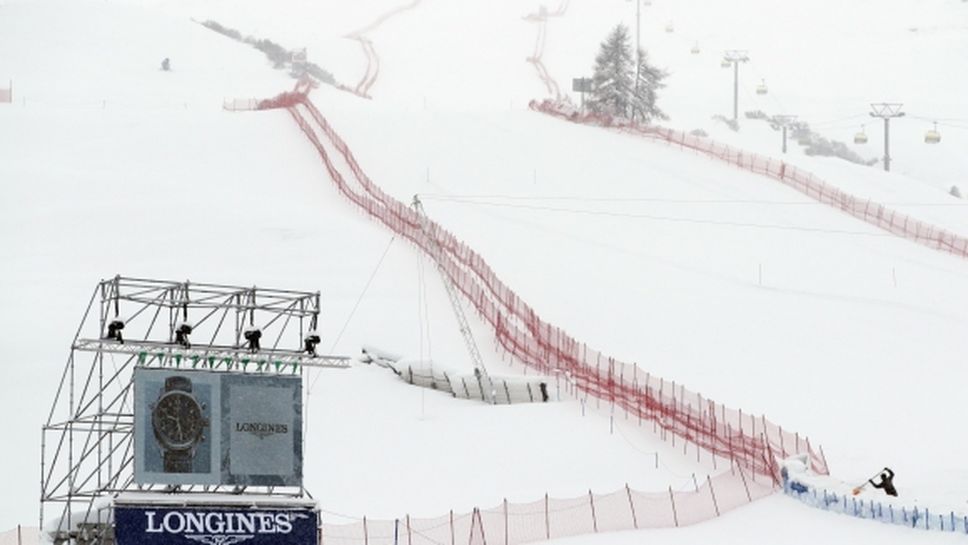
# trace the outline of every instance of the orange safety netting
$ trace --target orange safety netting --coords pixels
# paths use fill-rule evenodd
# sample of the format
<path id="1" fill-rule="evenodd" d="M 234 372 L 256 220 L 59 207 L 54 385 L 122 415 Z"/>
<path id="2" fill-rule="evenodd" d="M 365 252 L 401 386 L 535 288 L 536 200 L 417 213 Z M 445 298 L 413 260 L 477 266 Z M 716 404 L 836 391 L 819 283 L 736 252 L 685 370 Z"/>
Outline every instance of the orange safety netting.
<path id="1" fill-rule="evenodd" d="M 524 364 L 542 373 L 565 375 L 581 393 L 610 403 L 641 419 L 650 421 L 663 438 L 691 443 L 707 453 L 727 459 L 747 471 L 778 481 L 777 457 L 808 454 L 814 472 L 825 474 L 829 471 L 821 450 L 814 450 L 807 438 L 783 429 L 765 418 L 730 409 L 678 384 L 642 371 L 634 365 L 621 362 L 587 346 L 541 318 L 536 311 L 500 280 L 483 258 L 441 226 L 386 193 L 367 176 L 346 144 L 301 89 L 260 103 L 260 109 L 285 107 L 320 155 L 326 169 L 340 192 L 370 216 L 413 243 L 430 256 L 494 332 L 501 347 Z"/>
<path id="2" fill-rule="evenodd" d="M 640 124 L 624 119 L 590 113 L 582 113 L 568 103 L 557 101 L 546 100 L 530 102 L 531 109 L 576 123 L 608 127 L 656 139 L 681 148 L 692 150 L 752 172 L 766 176 L 778 181 L 817 201 L 838 209 L 873 226 L 931 248 L 954 254 L 961 257 L 968 257 L 968 238 L 916 219 L 866 199 L 859 198 L 836 188 L 808 172 L 777 159 L 762 156 L 725 145 L 708 138 L 660 127 Z"/>
<path id="3" fill-rule="evenodd" d="M 747 479 L 740 471 L 707 478 L 701 485 L 687 491 L 639 492 L 628 487 L 606 494 L 587 493 L 573 498 L 553 498 L 548 496 L 533 502 L 521 503 L 505 502 L 488 509 L 475 509 L 467 513 L 451 513 L 435 518 L 415 518 L 408 515 L 394 520 L 376 520 L 364 518 L 349 524 L 322 524 L 321 529 L 321 545 L 455 545 L 459 544 L 480 545 L 490 544 L 514 545 L 573 536 L 626 530 L 686 526 L 711 519 L 773 493 L 774 485 Z"/>

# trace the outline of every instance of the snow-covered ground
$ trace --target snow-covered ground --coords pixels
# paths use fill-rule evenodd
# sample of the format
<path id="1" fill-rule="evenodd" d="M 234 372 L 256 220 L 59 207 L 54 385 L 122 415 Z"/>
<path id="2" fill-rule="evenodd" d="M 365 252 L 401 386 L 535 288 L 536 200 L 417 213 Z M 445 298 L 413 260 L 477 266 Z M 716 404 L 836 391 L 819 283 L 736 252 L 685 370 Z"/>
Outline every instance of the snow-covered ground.
<path id="1" fill-rule="evenodd" d="M 538 2 L 425 2 L 372 31 L 382 68 L 370 102 L 324 86 L 313 97 L 377 183 L 403 201 L 419 193 L 429 215 L 476 248 L 505 280 L 545 317 L 591 345 L 726 403 L 767 417 L 822 444 L 835 474 L 858 482 L 886 464 L 898 471 L 897 486 L 907 498 L 965 508 L 968 443 L 959 433 L 960 394 L 966 381 L 967 263 L 879 232 L 768 180 L 631 136 L 568 124 L 525 110 L 544 90 L 528 62 L 537 28 L 521 17 L 538 9 Z M 342 37 L 397 5 L 389 0 L 308 2 L 8 2 L 0 3 L 0 82 L 13 77 L 17 102 L 0 106 L 0 283 L 7 292 L 0 310 L 0 330 L 7 332 L 7 379 L 0 384 L 5 429 L 21 446 L 3 454 L 10 471 L 0 501 L 0 529 L 36 520 L 38 432 L 81 312 L 97 279 L 116 274 L 323 290 L 323 348 L 351 355 L 367 342 L 411 356 L 469 365 L 443 288 L 427 260 L 355 211 L 333 188 L 313 151 L 284 111 L 229 114 L 220 110 L 222 98 L 271 96 L 293 84 L 258 53 L 191 22 L 208 18 L 290 46 L 308 46 L 311 59 L 351 85 L 364 73 L 359 45 Z M 701 467 L 626 423 L 610 435 L 608 420 L 569 401 L 549 405 L 486 407 L 406 386 L 381 369 L 362 367 L 310 376 L 306 483 L 325 509 L 356 516 L 435 515 L 449 510 L 596 489 L 678 487 Z M 673 74 L 662 97 L 674 128 L 702 128 L 731 144 L 773 154 L 779 136 L 749 123 L 736 135 L 708 118 L 729 111 L 729 79 L 718 63 L 721 48 L 748 48 L 746 88 L 767 77 L 771 95 L 746 95 L 740 108 L 799 114 L 810 122 L 867 113 L 867 102 L 898 99 L 915 115 L 965 118 L 964 84 L 953 67 L 965 64 L 965 4 L 957 1 L 819 2 L 797 7 L 751 0 L 738 8 L 709 0 L 655 1 L 643 13 L 643 43 Z M 942 191 L 967 171 L 964 131 L 946 130 L 941 146 L 920 144 L 922 129 L 912 117 L 895 125 L 896 175 L 792 152 L 790 159 L 844 188 L 968 235 L 967 209 Z M 655 533 L 670 542 L 738 542 L 873 539 L 902 543 L 944 538 L 813 511 L 776 496 L 699 527 Z M 588 70 L 598 43 L 616 21 L 632 22 L 634 4 L 618 0 L 573 0 L 565 15 L 549 23 L 545 62 L 562 84 Z M 491 366 L 506 372 L 489 335 L 480 327 L 476 335 Z M 858 152 L 876 156 L 877 129 L 868 124 L 871 146 Z M 422 278 L 430 320 L 420 321 Z M 157 70 L 162 57 L 172 58 L 173 73 Z M 657 472 L 648 453 L 659 450 L 663 465 Z M 609 542 L 640 539 L 637 533 L 608 538 Z"/>

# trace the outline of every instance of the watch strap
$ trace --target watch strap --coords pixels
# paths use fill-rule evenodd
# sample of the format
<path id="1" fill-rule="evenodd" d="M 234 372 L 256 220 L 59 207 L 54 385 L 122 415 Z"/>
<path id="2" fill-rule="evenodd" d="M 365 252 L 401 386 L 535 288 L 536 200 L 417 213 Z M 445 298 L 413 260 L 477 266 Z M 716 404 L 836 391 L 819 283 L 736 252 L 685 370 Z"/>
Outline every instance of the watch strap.
<path id="1" fill-rule="evenodd" d="M 192 473 L 192 456 L 190 450 L 166 450 L 163 454 L 164 473 Z"/>
<path id="2" fill-rule="evenodd" d="M 165 379 L 165 392 L 175 391 L 192 392 L 192 384 L 191 380 L 183 376 L 172 376 Z"/>

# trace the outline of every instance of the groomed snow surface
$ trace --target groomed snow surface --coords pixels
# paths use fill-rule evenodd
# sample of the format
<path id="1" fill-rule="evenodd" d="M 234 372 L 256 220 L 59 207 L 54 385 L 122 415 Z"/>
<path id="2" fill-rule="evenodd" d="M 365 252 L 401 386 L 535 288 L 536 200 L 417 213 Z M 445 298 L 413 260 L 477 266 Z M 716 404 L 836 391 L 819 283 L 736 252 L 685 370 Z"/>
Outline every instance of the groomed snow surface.
<path id="1" fill-rule="evenodd" d="M 968 263 L 892 237 L 760 177 L 632 136 L 568 124 L 526 110 L 527 100 L 543 97 L 543 86 L 527 61 L 538 28 L 521 17 L 538 10 L 538 2 L 425 2 L 371 31 L 382 69 L 368 101 L 325 86 L 312 95 L 375 182 L 402 201 L 419 194 L 428 214 L 479 251 L 503 279 L 549 320 L 586 343 L 728 405 L 763 415 L 822 444 L 835 476 L 858 483 L 888 464 L 906 501 L 966 509 L 968 440 L 960 433 L 968 319 Z M 270 96 L 293 85 L 259 53 L 191 22 L 208 18 L 293 47 L 307 45 L 311 59 L 351 85 L 365 72 L 359 44 L 342 38 L 397 5 L 389 0 L 308 2 L 7 2 L 0 4 L 0 82 L 14 78 L 15 104 L 0 104 L 0 284 L 7 290 L 0 312 L 8 365 L 0 387 L 5 429 L 20 447 L 6 450 L 0 528 L 36 524 L 38 437 L 74 330 L 97 279 L 116 274 L 323 291 L 322 350 L 354 355 L 363 344 L 470 369 L 442 283 L 428 260 L 357 211 L 336 192 L 314 152 L 286 112 L 230 113 L 220 110 L 223 98 Z M 616 490 L 625 484 L 644 490 L 680 489 L 711 470 L 622 418 L 611 433 L 607 408 L 582 410 L 576 401 L 494 408 L 407 386 L 383 369 L 358 365 L 350 370 L 309 374 L 306 484 L 335 523 L 342 517 L 428 516 L 510 501 Z M 966 53 L 965 4 L 958 2 L 815 2 L 788 12 L 765 0 L 727 11 L 714 0 L 652 1 L 642 41 L 673 74 L 663 95 L 674 128 L 701 128 L 733 145 L 775 154 L 776 133 L 750 124 L 735 135 L 708 118 L 728 111 L 728 85 L 714 48 L 749 47 L 755 70 L 771 71 L 770 88 L 794 114 L 812 107 L 829 120 L 858 112 L 890 90 L 903 102 L 933 106 L 947 118 L 965 118 L 964 83 L 955 69 Z M 653 539 L 671 543 L 943 542 L 961 537 L 891 527 L 812 510 L 778 495 L 694 527 L 574 538 L 584 545 Z M 944 190 L 967 170 L 954 129 L 937 148 L 897 144 L 897 175 L 793 153 L 791 160 L 856 194 L 880 200 L 920 218 L 968 235 L 968 210 Z M 607 28 L 633 14 L 627 2 L 572 0 L 567 14 L 549 23 L 545 62 L 562 84 L 586 71 Z M 493 338 L 476 322 L 475 335 L 493 371 L 522 373 L 492 350 Z M 900 40 L 920 53 L 880 53 Z M 172 58 L 173 73 L 158 70 L 163 57 Z M 690 56 L 692 41 L 701 41 L 703 55 Z M 662 32 L 667 19 L 675 21 L 676 33 Z"/>

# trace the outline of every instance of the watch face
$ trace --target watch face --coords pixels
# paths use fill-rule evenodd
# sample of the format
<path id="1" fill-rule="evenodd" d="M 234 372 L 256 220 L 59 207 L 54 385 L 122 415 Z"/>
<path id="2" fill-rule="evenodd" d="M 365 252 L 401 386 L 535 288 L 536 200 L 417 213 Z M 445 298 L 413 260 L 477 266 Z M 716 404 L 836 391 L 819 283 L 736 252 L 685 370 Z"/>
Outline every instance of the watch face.
<path id="1" fill-rule="evenodd" d="M 175 391 L 164 394 L 154 408 L 152 415 L 152 425 L 158 439 L 164 447 L 171 449 L 189 449 L 200 438 L 205 422 L 202 416 L 202 408 L 192 396 L 184 392 Z"/>

